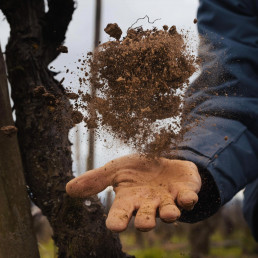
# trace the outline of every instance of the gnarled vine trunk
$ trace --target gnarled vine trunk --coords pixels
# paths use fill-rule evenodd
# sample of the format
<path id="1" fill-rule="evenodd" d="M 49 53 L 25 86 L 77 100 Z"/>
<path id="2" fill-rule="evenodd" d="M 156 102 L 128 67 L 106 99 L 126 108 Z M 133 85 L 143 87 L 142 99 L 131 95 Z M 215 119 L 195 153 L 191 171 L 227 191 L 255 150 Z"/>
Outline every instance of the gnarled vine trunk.
<path id="1" fill-rule="evenodd" d="M 36 238 L 33 230 L 29 199 L 26 190 L 22 164 L 17 137 L 17 129 L 14 125 L 9 97 L 4 59 L 0 47 L 0 257 L 22 257 L 35 258 L 39 257 Z"/>
<path id="2" fill-rule="evenodd" d="M 105 215 L 100 203 L 96 198 L 89 198 L 88 206 L 84 205 L 84 200 L 73 200 L 65 193 L 65 185 L 72 177 L 72 166 L 70 144 L 68 137 L 69 130 L 73 127 L 72 114 L 72 108 L 64 92 L 62 85 L 53 78 L 53 74 L 48 68 L 48 64 L 58 56 L 57 48 L 63 43 L 68 25 L 71 20 L 74 9 L 74 0 L 48 0 L 49 11 L 45 13 L 44 0 L 1 0 L 0 7 L 9 22 L 11 29 L 11 34 L 6 50 L 8 73 L 12 89 L 12 96 L 16 113 L 16 125 L 19 129 L 18 136 L 24 166 L 25 176 L 33 200 L 42 210 L 49 220 L 54 232 L 54 239 L 59 251 L 59 257 L 125 257 L 118 236 L 105 228 Z"/>

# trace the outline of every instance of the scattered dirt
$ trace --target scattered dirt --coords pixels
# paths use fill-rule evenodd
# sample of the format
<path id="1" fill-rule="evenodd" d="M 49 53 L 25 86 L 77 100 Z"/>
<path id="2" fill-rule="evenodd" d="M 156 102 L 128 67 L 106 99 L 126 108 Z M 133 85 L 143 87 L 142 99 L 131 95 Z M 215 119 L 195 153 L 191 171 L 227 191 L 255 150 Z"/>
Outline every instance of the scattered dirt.
<path id="1" fill-rule="evenodd" d="M 71 93 L 66 93 L 66 95 L 69 99 L 73 100 L 77 100 L 79 97 L 79 95 L 73 92 L 69 92 Z"/>
<path id="2" fill-rule="evenodd" d="M 68 53 L 68 48 L 67 47 L 62 45 L 63 46 L 59 46 L 56 50 L 61 53 Z"/>
<path id="3" fill-rule="evenodd" d="M 197 24 L 198 21 L 196 17 L 193 21 L 194 24 Z"/>
<path id="4" fill-rule="evenodd" d="M 83 118 L 83 117 L 82 113 L 76 110 L 75 109 L 72 113 L 72 117 L 73 123 L 74 125 L 79 123 L 82 122 Z"/>
<path id="5" fill-rule="evenodd" d="M 104 31 L 117 41 L 109 41 L 98 46 L 94 53 L 90 52 L 80 62 L 81 66 L 77 68 L 85 75 L 79 78 L 81 88 L 89 88 L 90 84 L 92 88 L 91 93 L 84 93 L 80 89 L 77 94 L 66 93 L 69 98 L 75 100 L 75 107 L 85 113 L 84 121 L 88 128 L 104 128 L 115 137 L 127 144 L 131 144 L 140 152 L 153 155 L 159 155 L 168 149 L 171 143 L 175 143 L 182 134 L 180 130 L 180 117 L 182 109 L 184 89 L 189 83 L 189 78 L 196 70 L 198 61 L 191 52 L 185 41 L 188 36 L 178 32 L 175 26 L 169 27 L 165 24 L 162 30 L 155 28 L 146 31 L 141 27 L 129 28 L 125 37 L 121 40 L 122 31 L 116 23 L 107 25 Z M 74 122 L 82 121 L 82 115 L 74 114 Z M 161 121 L 172 118 L 177 118 L 174 123 Z"/>
<path id="6" fill-rule="evenodd" d="M 166 32 L 169 28 L 167 25 L 164 25 L 163 28 Z"/>

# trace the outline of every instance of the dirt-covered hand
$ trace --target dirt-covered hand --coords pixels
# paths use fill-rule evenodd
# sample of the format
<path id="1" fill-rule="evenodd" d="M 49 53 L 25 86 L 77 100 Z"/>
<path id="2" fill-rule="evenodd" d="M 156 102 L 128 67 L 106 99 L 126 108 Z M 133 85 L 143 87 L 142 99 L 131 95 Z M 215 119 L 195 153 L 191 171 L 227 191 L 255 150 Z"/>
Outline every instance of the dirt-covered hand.
<path id="1" fill-rule="evenodd" d="M 148 231 L 155 227 L 156 223 L 156 215 L 158 214 L 161 219 L 166 222 L 175 222 L 180 216 L 180 209 L 191 210 L 197 202 L 198 198 L 197 194 L 200 190 L 201 186 L 201 179 L 195 164 L 189 161 L 175 160 L 171 160 L 163 158 L 155 159 L 148 159 L 142 156 L 136 155 L 129 155 L 114 160 L 99 168 L 89 171 L 67 183 L 66 190 L 71 197 L 87 197 L 99 193 L 108 186 L 113 186 L 116 196 L 107 218 L 106 224 L 109 229 L 116 232 L 120 232 L 126 229 L 134 211 L 137 211 L 135 218 L 135 227 L 142 231 Z"/>

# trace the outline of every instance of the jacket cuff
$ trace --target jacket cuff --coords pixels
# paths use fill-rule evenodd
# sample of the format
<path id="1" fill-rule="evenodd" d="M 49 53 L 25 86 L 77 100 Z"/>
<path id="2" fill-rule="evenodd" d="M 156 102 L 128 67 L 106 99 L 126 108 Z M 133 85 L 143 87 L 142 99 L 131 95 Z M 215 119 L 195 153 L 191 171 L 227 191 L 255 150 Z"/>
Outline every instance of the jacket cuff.
<path id="1" fill-rule="evenodd" d="M 191 161 L 197 165 L 202 181 L 202 186 L 199 195 L 199 201 L 191 212 L 183 211 L 181 221 L 188 222 L 196 222 L 204 219 L 212 215 L 223 205 L 231 199 L 234 195 L 257 177 L 258 160 L 256 156 L 258 152 L 258 139 L 249 131 L 240 122 L 226 119 L 212 117 L 203 122 L 203 126 L 189 132 L 188 139 L 181 143 L 176 149 L 174 148 L 169 155 L 163 155 L 167 158 L 180 159 Z M 215 128 L 212 124 L 216 123 Z"/>
<path id="2" fill-rule="evenodd" d="M 210 160 L 208 158 L 195 153 L 189 150 L 178 150 L 173 158 L 177 158 L 178 159 L 191 161 L 197 165 L 200 176 L 201 176 L 202 184 L 200 191 L 198 194 L 199 199 L 193 210 L 189 211 L 182 210 L 182 213 L 179 221 L 190 223 L 194 223 L 205 219 L 213 215 L 220 208 L 221 204 L 221 199 L 219 190 L 216 182 L 213 177 L 211 172 L 207 168 L 207 164 Z"/>

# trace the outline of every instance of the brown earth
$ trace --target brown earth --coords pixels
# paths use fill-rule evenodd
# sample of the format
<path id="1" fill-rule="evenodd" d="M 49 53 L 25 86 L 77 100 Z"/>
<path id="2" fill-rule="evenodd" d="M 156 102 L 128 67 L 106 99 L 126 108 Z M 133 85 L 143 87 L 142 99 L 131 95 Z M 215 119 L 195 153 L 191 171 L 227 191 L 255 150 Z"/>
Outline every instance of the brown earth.
<path id="1" fill-rule="evenodd" d="M 93 53 L 89 52 L 86 57 L 81 60 L 78 69 L 85 74 L 78 79 L 82 88 L 91 86 L 94 94 L 84 93 L 79 90 L 78 95 L 69 93 L 66 96 L 76 99 L 75 108 L 85 110 L 87 114 L 84 121 L 89 128 L 103 127 L 111 134 L 125 143 L 130 144 L 141 153 L 159 155 L 169 147 L 171 143 L 175 144 L 182 134 L 179 120 L 173 124 L 164 123 L 158 126 L 163 119 L 180 117 L 182 109 L 184 88 L 189 84 L 189 78 L 197 69 L 197 60 L 186 43 L 187 35 L 178 32 L 175 26 L 169 27 L 164 25 L 162 31 L 154 27 L 152 30 L 145 30 L 141 27 L 129 28 L 125 37 L 120 41 L 122 31 L 117 24 L 108 24 L 105 30 L 110 36 L 116 39 L 116 41 L 111 40 L 98 46 Z M 83 117 L 77 114 L 75 123 L 82 121 Z"/>

